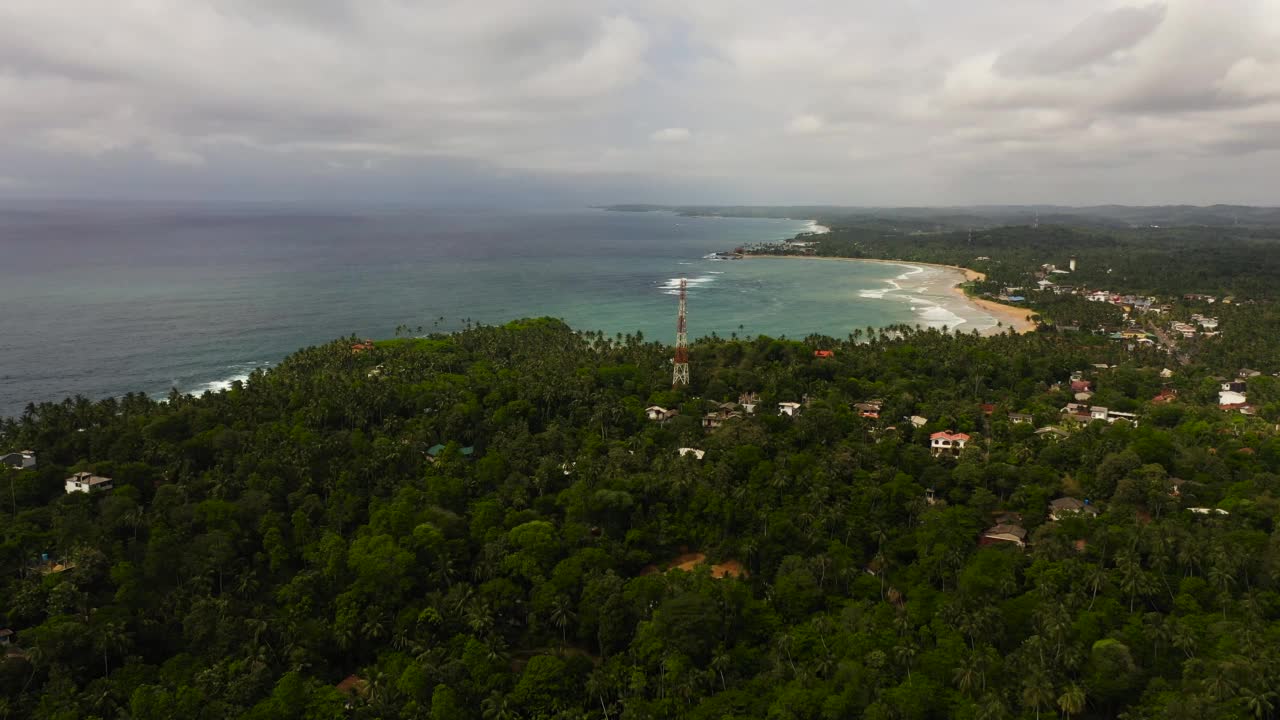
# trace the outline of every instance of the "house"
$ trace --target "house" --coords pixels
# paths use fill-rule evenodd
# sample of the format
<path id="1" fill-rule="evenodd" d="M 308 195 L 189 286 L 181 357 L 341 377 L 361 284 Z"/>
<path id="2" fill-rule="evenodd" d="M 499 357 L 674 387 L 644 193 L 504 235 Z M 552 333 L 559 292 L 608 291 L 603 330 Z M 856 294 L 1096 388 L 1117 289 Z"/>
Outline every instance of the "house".
<path id="1" fill-rule="evenodd" d="M 351 346 L 352 353 L 357 354 L 374 349 L 374 345 L 373 341 L 369 339 L 366 339 L 361 342 L 355 343 Z"/>
<path id="2" fill-rule="evenodd" d="M 852 406 L 864 417 L 871 416 L 877 417 L 883 406 L 883 401 L 877 400 L 856 403 Z"/>
<path id="3" fill-rule="evenodd" d="M 924 417 L 916 415 L 911 415 L 908 419 L 912 426 L 917 428 L 922 427 L 927 424 L 928 420 Z"/>
<path id="4" fill-rule="evenodd" d="M 100 477 L 87 472 L 79 472 L 65 480 L 65 493 L 70 494 L 76 492 L 82 492 L 87 493 L 110 490 L 113 486 L 112 478 Z"/>
<path id="5" fill-rule="evenodd" d="M 1190 315 L 1192 322 L 1207 331 L 1217 330 L 1219 323 L 1218 318 L 1206 316 L 1198 313 Z"/>
<path id="6" fill-rule="evenodd" d="M 930 444 L 932 453 L 935 457 L 943 455 L 958 456 L 970 439 L 969 435 L 962 433 L 953 433 L 947 431 L 930 434 Z"/>
<path id="7" fill-rule="evenodd" d="M 684 447 L 678 449 L 678 455 L 681 457 L 691 456 L 698 460 L 702 460 L 705 455 L 705 451 L 700 449 Z"/>
<path id="8" fill-rule="evenodd" d="M 1220 407 L 1229 408 L 1233 406 L 1239 406 L 1247 403 L 1247 397 L 1244 393 L 1228 390 L 1219 391 L 1219 397 L 1218 401 Z"/>
<path id="9" fill-rule="evenodd" d="M 1125 420 L 1137 426 L 1138 415 L 1134 413 L 1108 410 L 1105 418 L 1109 423 L 1113 423 L 1117 420 Z"/>
<path id="10" fill-rule="evenodd" d="M 1002 542 L 1011 543 L 1021 548 L 1025 546 L 1026 530 L 1019 525 L 1011 524 L 998 524 L 985 531 L 979 541 L 980 546 L 993 545 Z"/>
<path id="11" fill-rule="evenodd" d="M 1086 423 L 1090 422 L 1092 418 L 1089 407 L 1085 405 L 1077 403 L 1066 403 L 1068 404 L 1060 411 L 1066 419 L 1070 419 Z"/>
<path id="12" fill-rule="evenodd" d="M 981 411 L 986 415 L 990 415 L 994 413 L 995 409 L 995 405 L 990 403 L 985 403 L 980 406 Z"/>
<path id="13" fill-rule="evenodd" d="M 936 497 L 936 490 L 931 487 L 925 490 L 924 498 L 927 505 L 932 506 L 936 505 L 940 500 Z"/>
<path id="14" fill-rule="evenodd" d="M 780 402 L 778 405 L 780 415 L 785 415 L 791 417 L 795 417 L 799 415 L 802 407 L 801 403 L 791 402 Z"/>
<path id="15" fill-rule="evenodd" d="M 657 406 L 651 406 L 645 409 L 647 418 L 652 421 L 664 422 L 678 415 L 679 411 L 675 409 L 670 410 Z"/>
<path id="16" fill-rule="evenodd" d="M 738 403 L 747 414 L 754 414 L 759 401 L 759 397 L 758 393 L 749 392 L 740 394 Z"/>
<path id="17" fill-rule="evenodd" d="M 1223 382 L 1220 386 L 1220 390 L 1226 392 L 1243 393 L 1247 392 L 1247 382 L 1239 380 Z"/>
<path id="18" fill-rule="evenodd" d="M 1238 371 L 1238 377 L 1243 380 L 1261 376 L 1263 373 L 1256 370 L 1245 368 L 1243 368 Z"/>
<path id="19" fill-rule="evenodd" d="M 1035 434 L 1039 437 L 1055 441 L 1068 437 L 1069 435 L 1066 431 L 1059 427 L 1055 426 L 1045 426 L 1036 430 Z"/>
<path id="20" fill-rule="evenodd" d="M 1163 368 L 1159 374 L 1162 379 L 1168 379 L 1174 377 L 1174 372 L 1167 368 Z"/>
<path id="21" fill-rule="evenodd" d="M 719 427 L 729 420 L 741 418 L 743 414 L 733 409 L 734 405 L 730 403 L 725 403 L 716 411 L 705 414 L 702 419 L 702 427 L 706 429 L 714 429 Z"/>
<path id="22" fill-rule="evenodd" d="M 1092 406 L 1089 410 L 1090 420 L 1101 420 L 1106 421 L 1108 418 L 1108 408 L 1101 406 Z"/>
<path id="23" fill-rule="evenodd" d="M 1197 507 L 1187 508 L 1191 513 L 1202 515 L 1208 515 L 1212 514 L 1219 515 L 1229 515 L 1228 511 L 1218 508 Z"/>
<path id="24" fill-rule="evenodd" d="M 1074 379 L 1071 383 L 1071 390 L 1073 393 L 1092 392 L 1093 388 L 1093 384 L 1092 381 L 1081 379 Z"/>
<path id="25" fill-rule="evenodd" d="M 1049 520 L 1056 521 L 1073 516 L 1096 517 L 1099 513 L 1097 507 L 1088 502 L 1069 497 L 1062 497 L 1049 502 Z"/>
<path id="26" fill-rule="evenodd" d="M 834 352 L 830 350 L 816 350 L 813 355 L 817 358 L 834 358 Z"/>
<path id="27" fill-rule="evenodd" d="M 437 444 L 430 447 L 426 452 L 428 457 L 428 461 L 433 462 L 441 455 L 446 448 L 445 444 Z M 474 447 L 468 446 L 460 448 L 460 454 L 468 457 L 474 454 Z"/>
<path id="28" fill-rule="evenodd" d="M 5 466 L 19 470 L 34 468 L 37 464 L 35 452 L 28 450 L 21 451 L 0 455 L 0 466 Z"/>
<path id="29" fill-rule="evenodd" d="M 1177 399 L 1177 390 L 1170 388 L 1164 388 L 1152 399 L 1152 403 L 1157 404 L 1167 404 Z"/>
<path id="30" fill-rule="evenodd" d="M 1093 302 L 1110 302 L 1112 297 L 1110 293 L 1104 290 L 1100 290 L 1089 293 L 1085 296 L 1086 300 Z"/>
<path id="31" fill-rule="evenodd" d="M 1035 418 L 1032 415 L 1023 413 L 1009 413 L 1008 418 L 1010 422 L 1014 424 L 1033 423 Z"/>

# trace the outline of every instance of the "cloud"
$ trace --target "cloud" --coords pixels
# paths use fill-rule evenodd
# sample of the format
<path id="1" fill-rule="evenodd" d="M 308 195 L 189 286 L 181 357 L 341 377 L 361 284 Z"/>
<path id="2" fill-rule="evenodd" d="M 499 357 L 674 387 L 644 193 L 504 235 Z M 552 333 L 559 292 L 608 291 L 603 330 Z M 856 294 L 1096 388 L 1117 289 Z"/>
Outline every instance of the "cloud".
<path id="1" fill-rule="evenodd" d="M 650 137 L 654 142 L 673 143 L 684 142 L 690 139 L 691 135 L 691 131 L 687 128 L 681 127 L 669 127 L 653 132 Z"/>
<path id="2" fill-rule="evenodd" d="M 824 128 L 825 122 L 823 118 L 819 116 L 811 114 L 801 114 L 793 117 L 787 124 L 786 129 L 789 134 L 798 135 L 813 134 L 819 132 Z"/>
<path id="3" fill-rule="evenodd" d="M 510 200 L 552 185 L 589 202 L 616 199 L 846 202 L 855 204 L 1001 202 L 1129 202 L 1159 191 L 1167 201 L 1231 200 L 1274 203 L 1264 190 L 1280 182 L 1273 131 L 1280 119 L 1280 8 L 1273 0 L 1081 0 L 1074 2 L 811 0 L 799 8 L 754 0 L 651 0 L 569 0 L 405 3 L 400 0 L 199 0 L 112 4 L 8 0 L 0 10 L 0 167 L 49 193 L 182 191 L 201 198 L 248 192 L 303 196 L 323 190 L 342 197 L 417 196 L 420 188 L 468 186 Z"/>
<path id="4" fill-rule="evenodd" d="M 1125 6 L 1092 14 L 1062 35 L 1042 44 L 1018 47 L 998 58 L 994 66 L 997 71 L 1010 74 L 1054 74 L 1087 68 L 1095 64 L 1114 61 L 1121 53 L 1131 50 L 1158 28 L 1165 18 L 1168 8 L 1163 2 L 1142 6 Z"/>

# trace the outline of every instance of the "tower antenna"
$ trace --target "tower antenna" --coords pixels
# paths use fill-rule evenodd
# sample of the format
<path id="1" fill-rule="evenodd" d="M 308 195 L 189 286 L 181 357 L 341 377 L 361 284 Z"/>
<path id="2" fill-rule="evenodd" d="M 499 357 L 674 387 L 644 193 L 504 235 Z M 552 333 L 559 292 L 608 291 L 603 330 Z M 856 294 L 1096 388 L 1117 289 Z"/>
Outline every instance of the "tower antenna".
<path id="1" fill-rule="evenodd" d="M 673 388 L 690 385 L 690 379 L 686 319 L 687 293 L 687 280 L 683 276 L 680 280 L 679 295 L 679 305 L 675 354 L 673 368 Z"/>

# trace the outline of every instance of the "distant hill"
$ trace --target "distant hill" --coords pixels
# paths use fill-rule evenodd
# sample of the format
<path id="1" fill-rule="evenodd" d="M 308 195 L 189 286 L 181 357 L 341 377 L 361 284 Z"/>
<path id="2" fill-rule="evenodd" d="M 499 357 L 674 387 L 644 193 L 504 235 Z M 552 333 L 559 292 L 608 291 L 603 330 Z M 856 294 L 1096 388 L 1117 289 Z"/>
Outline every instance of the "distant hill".
<path id="1" fill-rule="evenodd" d="M 604 207 L 616 211 L 668 211 L 688 215 L 749 217 L 779 217 L 812 218 L 832 224 L 882 228 L 906 232 L 987 227 L 1005 225 L 1054 224 L 1107 228 L 1124 228 L 1158 226 L 1260 227 L 1280 225 L 1280 208 L 1231 205 L 1193 206 L 1189 205 L 1139 206 L 1106 205 L 1083 207 L 1047 205 L 1009 205 L 934 207 L 863 207 L 816 205 L 786 206 L 672 206 L 641 204 L 618 204 Z"/>

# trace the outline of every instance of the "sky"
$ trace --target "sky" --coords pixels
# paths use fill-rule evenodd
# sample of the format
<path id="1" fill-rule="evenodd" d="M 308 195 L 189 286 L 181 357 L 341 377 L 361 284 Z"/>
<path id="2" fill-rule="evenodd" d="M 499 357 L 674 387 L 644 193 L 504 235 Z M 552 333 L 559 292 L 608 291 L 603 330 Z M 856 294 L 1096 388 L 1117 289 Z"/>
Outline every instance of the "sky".
<path id="1" fill-rule="evenodd" d="M 732 203 L 881 205 L 1230 203 L 1276 205 L 1280 180 L 1280 0 L 964 0 L 643 0 L 59 0 L 3 0 L 0 4 L 0 197 L 399 202 L 458 204 Z"/>

